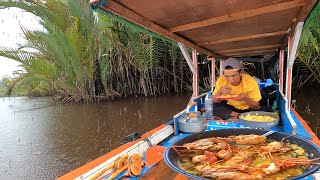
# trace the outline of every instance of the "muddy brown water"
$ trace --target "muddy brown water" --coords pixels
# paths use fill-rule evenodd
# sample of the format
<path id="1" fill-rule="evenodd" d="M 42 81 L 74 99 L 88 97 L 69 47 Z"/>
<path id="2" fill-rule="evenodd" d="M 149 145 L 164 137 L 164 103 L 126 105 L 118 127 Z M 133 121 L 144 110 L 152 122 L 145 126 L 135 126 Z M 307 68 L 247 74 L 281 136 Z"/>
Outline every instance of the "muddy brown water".
<path id="1" fill-rule="evenodd" d="M 28 98 L 24 97 L 4 98 L 0 98 L 0 180 L 21 179 L 54 179 L 106 153 L 119 146 L 120 140 L 133 132 L 137 132 L 142 134 L 168 121 L 185 107 L 190 98 L 191 94 L 186 95 L 166 96 L 151 98 L 145 98 L 125 99 L 113 102 L 108 102 L 96 104 L 62 104 L 55 102 L 50 98 Z"/>
<path id="2" fill-rule="evenodd" d="M 296 100 L 296 103 L 294 104 L 293 105 L 301 117 L 306 120 L 307 123 L 313 131 L 317 136 L 319 139 L 320 137 L 320 93 L 319 88 L 311 87 L 305 87 L 305 88 L 298 90 L 294 89 L 292 95 L 292 100 Z"/>
<path id="3" fill-rule="evenodd" d="M 118 146 L 122 138 L 133 132 L 144 133 L 171 119 L 173 115 L 181 111 L 186 105 L 190 97 L 190 93 L 185 95 L 165 96 L 153 98 L 143 98 L 125 99 L 113 102 L 108 102 L 96 104 L 61 104 L 54 101 L 50 98 L 28 98 L 24 97 L 4 98 L 0 98 L 0 179 L 54 179 L 110 151 Z M 298 111 L 302 117 L 306 119 L 313 130 L 319 137 L 320 129 L 320 107 L 319 109 L 320 96 L 319 92 L 309 90 L 305 91 L 297 91 L 293 94 L 293 98 L 297 101 L 296 105 Z"/>

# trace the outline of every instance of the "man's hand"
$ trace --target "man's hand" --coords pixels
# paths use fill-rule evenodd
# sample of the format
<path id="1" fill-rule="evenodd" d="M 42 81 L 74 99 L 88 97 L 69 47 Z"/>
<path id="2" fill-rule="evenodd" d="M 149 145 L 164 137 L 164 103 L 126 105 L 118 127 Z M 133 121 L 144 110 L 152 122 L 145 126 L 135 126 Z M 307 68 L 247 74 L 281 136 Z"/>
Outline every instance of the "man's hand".
<path id="1" fill-rule="evenodd" d="M 242 93 L 240 94 L 239 95 L 239 96 L 234 98 L 233 100 L 240 101 L 245 101 L 247 105 L 248 105 L 250 109 L 254 110 L 258 110 L 260 108 L 259 103 L 258 101 L 254 101 L 247 95 L 249 94 Z"/>
<path id="2" fill-rule="evenodd" d="M 238 101 L 245 101 L 250 99 L 250 98 L 247 94 L 243 93 L 240 94 L 236 97 L 232 99 Z"/>
<path id="3" fill-rule="evenodd" d="M 230 93 L 232 89 L 231 87 L 226 86 L 222 86 L 219 90 L 217 94 L 218 94 L 218 96 L 222 95 L 226 95 Z"/>

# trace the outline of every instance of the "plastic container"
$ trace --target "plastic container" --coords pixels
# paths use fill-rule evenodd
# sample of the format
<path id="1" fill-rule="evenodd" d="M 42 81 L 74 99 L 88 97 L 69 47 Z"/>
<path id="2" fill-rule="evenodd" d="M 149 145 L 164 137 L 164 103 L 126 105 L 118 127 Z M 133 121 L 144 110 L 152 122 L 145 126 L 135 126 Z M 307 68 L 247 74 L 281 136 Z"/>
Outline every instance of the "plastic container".
<path id="1" fill-rule="evenodd" d="M 272 79 L 266 79 L 266 82 L 265 87 L 267 87 L 273 85 L 273 83 Z"/>
<path id="2" fill-rule="evenodd" d="M 212 93 L 210 92 L 208 92 L 205 98 L 205 118 L 206 120 L 210 120 L 213 119 L 213 106 Z"/>
<path id="3" fill-rule="evenodd" d="M 258 81 L 260 89 L 261 90 L 265 88 L 266 87 L 273 85 L 273 83 L 272 79 L 268 79 L 264 80 Z"/>

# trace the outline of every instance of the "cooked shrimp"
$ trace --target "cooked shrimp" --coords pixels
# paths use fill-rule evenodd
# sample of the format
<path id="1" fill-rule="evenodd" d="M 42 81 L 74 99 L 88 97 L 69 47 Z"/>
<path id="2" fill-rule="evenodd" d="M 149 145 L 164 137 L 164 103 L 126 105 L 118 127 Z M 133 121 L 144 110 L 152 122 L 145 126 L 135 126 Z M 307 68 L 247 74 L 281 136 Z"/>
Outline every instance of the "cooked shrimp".
<path id="1" fill-rule="evenodd" d="M 261 144 L 265 142 L 267 138 L 265 136 L 259 135 L 249 134 L 251 135 L 242 135 L 234 136 L 230 136 L 227 138 L 221 138 L 223 139 L 227 141 L 227 142 L 234 141 L 238 144 L 243 145 L 254 145 Z"/>
<path id="2" fill-rule="evenodd" d="M 220 149 L 225 149 L 229 148 L 229 144 L 225 142 L 220 142 L 218 143 L 214 146 L 210 148 L 211 151 L 222 150 Z"/>
<path id="3" fill-rule="evenodd" d="M 202 139 L 195 141 L 191 143 L 183 144 L 185 145 L 182 145 L 188 149 L 199 149 L 203 150 L 213 147 L 215 144 L 211 141 L 208 140 L 208 138 L 206 139 Z"/>
<path id="4" fill-rule="evenodd" d="M 275 174 L 279 172 L 281 170 L 279 166 L 278 166 L 274 163 L 272 161 L 272 164 L 271 162 L 267 168 L 261 168 L 261 170 L 264 174 L 269 175 Z"/>
<path id="5" fill-rule="evenodd" d="M 208 159 L 207 158 L 205 155 L 197 155 L 193 157 L 192 160 L 193 163 L 199 163 Z"/>
<path id="6" fill-rule="evenodd" d="M 287 169 L 291 167 L 298 166 L 311 165 L 309 164 L 315 163 L 315 162 L 320 160 L 320 158 L 311 159 L 303 158 L 286 158 L 288 159 L 284 159 L 282 160 L 276 159 L 274 160 L 275 164 L 281 168 L 282 169 Z"/>
<path id="7" fill-rule="evenodd" d="M 232 157 L 232 153 L 228 150 L 224 149 L 222 150 L 220 150 L 220 151 L 216 153 L 216 156 L 220 159 L 227 160 L 231 158 Z"/>
<path id="8" fill-rule="evenodd" d="M 244 156 L 234 156 L 232 157 L 224 163 L 224 165 L 229 166 L 241 164 L 245 158 Z"/>
<path id="9" fill-rule="evenodd" d="M 263 149 L 261 150 L 266 151 L 272 153 L 277 152 L 281 152 L 283 153 L 291 150 L 291 148 L 287 146 L 283 143 L 275 141 L 274 141 L 270 143 L 269 143 L 265 146 L 261 146 L 260 149 Z"/>
<path id="10" fill-rule="evenodd" d="M 217 162 L 217 158 L 214 153 L 207 151 L 206 152 L 205 150 L 204 155 L 197 155 L 192 158 L 192 162 L 197 163 L 207 163 L 211 164 Z"/>
<path id="11" fill-rule="evenodd" d="M 218 170 L 214 168 L 213 169 L 205 168 L 200 171 L 204 174 L 201 175 L 204 177 L 211 178 L 221 180 L 228 180 L 232 179 L 243 180 L 256 180 L 263 179 L 265 178 L 261 175 L 263 174 L 256 173 L 258 174 L 249 174 L 241 172 L 233 171 L 221 171 L 219 168 Z"/>
<path id="12" fill-rule="evenodd" d="M 213 147 L 221 148 L 225 146 L 225 142 L 223 140 L 216 138 L 204 138 L 206 139 L 202 139 L 195 141 L 191 143 L 184 144 L 183 146 L 189 149 L 198 149 L 205 150 L 210 148 Z"/>
<path id="13" fill-rule="evenodd" d="M 244 174 L 253 176 L 252 177 L 265 177 L 269 175 L 272 175 L 277 173 L 281 170 L 279 166 L 278 166 L 273 162 L 268 165 L 270 166 L 264 167 L 253 167 L 243 164 L 234 165 L 224 166 L 214 167 L 220 171 L 225 171 L 230 172 L 239 171 Z M 251 177 L 251 176 L 246 176 L 249 178 Z M 201 171 L 204 172 L 205 169 Z"/>

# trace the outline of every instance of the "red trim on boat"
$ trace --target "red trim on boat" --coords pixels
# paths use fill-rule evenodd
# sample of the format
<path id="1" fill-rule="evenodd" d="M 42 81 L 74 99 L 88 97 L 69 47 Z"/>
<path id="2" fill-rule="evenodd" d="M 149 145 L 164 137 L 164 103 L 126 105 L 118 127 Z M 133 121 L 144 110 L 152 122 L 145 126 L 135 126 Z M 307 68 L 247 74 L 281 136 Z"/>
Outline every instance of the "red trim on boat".
<path id="1" fill-rule="evenodd" d="M 147 137 L 149 137 L 151 133 L 152 134 L 160 130 L 166 126 L 168 125 L 160 125 L 154 129 L 142 135 L 140 139 L 127 143 L 121 146 L 102 156 L 80 167 L 56 179 L 59 180 L 68 180 L 76 178 L 94 168 L 101 164 L 109 159 L 125 150 L 131 146 Z"/>
<path id="2" fill-rule="evenodd" d="M 304 127 L 309 133 L 311 135 L 312 139 L 311 141 L 317 145 L 320 145 L 320 141 L 316 134 L 315 134 L 303 118 L 296 112 L 294 108 L 291 107 L 292 112 L 296 115 L 297 118 L 301 123 Z"/>

